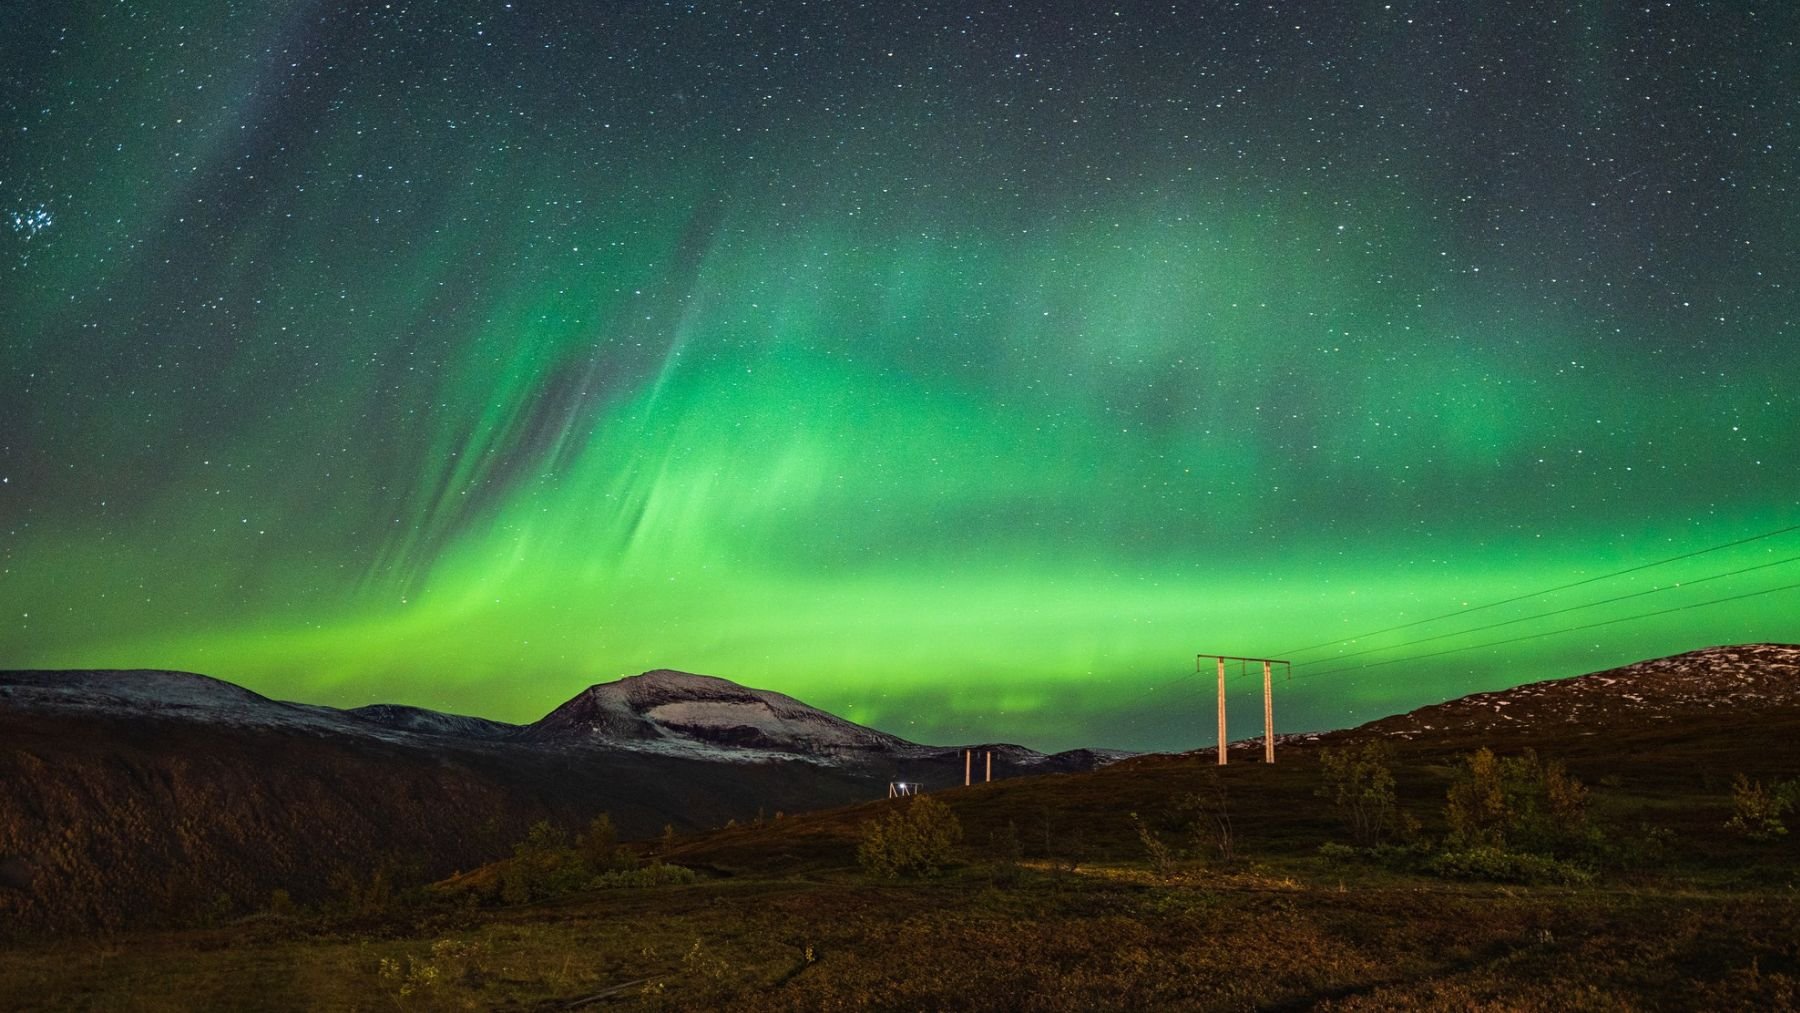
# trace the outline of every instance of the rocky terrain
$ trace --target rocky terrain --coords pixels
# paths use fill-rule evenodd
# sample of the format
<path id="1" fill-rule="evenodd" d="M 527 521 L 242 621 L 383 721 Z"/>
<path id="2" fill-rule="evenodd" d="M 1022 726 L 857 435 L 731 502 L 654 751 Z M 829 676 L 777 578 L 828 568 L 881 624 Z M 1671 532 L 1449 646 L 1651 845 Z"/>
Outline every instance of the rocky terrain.
<path id="1" fill-rule="evenodd" d="M 1405 739 L 1417 739 L 1452 731 L 1461 736 L 1541 734 L 1578 737 L 1604 734 L 1611 727 L 1680 721 L 1683 717 L 1729 710 L 1800 706 L 1800 645 L 1766 643 L 1712 647 L 1579 676 L 1530 683 L 1500 691 L 1474 694 L 1370 723 L 1363 729 Z"/>

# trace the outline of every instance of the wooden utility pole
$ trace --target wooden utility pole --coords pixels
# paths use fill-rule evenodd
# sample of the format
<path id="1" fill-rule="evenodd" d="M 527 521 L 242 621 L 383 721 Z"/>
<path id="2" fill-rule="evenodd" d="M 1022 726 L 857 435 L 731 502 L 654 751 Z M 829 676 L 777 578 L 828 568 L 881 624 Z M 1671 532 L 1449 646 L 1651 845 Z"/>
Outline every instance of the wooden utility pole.
<path id="1" fill-rule="evenodd" d="M 990 749 L 985 752 L 986 768 L 984 779 L 984 783 L 991 782 L 992 776 L 992 753 Z"/>
<path id="2" fill-rule="evenodd" d="M 1221 766 L 1226 765 L 1228 760 L 1225 671 L 1225 659 L 1221 656 L 1217 662 L 1217 720 L 1218 730 L 1217 763 Z"/>
<path id="3" fill-rule="evenodd" d="M 1271 661 L 1264 659 L 1263 664 L 1263 671 L 1265 742 L 1264 759 L 1267 764 L 1274 764 L 1274 737 L 1272 711 Z"/>
<path id="4" fill-rule="evenodd" d="M 965 749 L 965 786 L 969 786 L 972 782 L 971 773 L 972 775 L 972 749 Z"/>
<path id="5" fill-rule="evenodd" d="M 1279 664 L 1292 667 L 1286 660 L 1200 654 L 1196 659 L 1196 672 L 1201 671 L 1200 662 L 1207 658 L 1215 658 L 1217 665 L 1218 693 L 1217 710 L 1218 734 L 1217 763 L 1222 766 L 1227 764 L 1227 736 L 1225 670 L 1225 664 L 1229 659 L 1244 662 L 1260 662 L 1263 667 L 1264 762 L 1274 764 L 1274 732 L 1272 702 L 1272 665 Z"/>

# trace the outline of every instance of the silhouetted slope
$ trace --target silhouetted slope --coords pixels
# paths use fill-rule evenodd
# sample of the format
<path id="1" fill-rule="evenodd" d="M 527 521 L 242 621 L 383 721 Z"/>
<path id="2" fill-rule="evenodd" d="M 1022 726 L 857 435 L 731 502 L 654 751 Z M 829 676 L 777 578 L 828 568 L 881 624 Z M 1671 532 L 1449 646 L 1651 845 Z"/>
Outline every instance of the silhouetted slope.
<path id="1" fill-rule="evenodd" d="M 656 672 L 590 688 L 530 727 L 388 704 L 346 710 L 273 700 L 223 681 L 187 672 L 141 671 L 0 672 L 0 860 L 8 871 L 0 897 L 0 923 L 33 928 L 157 922 L 262 905 L 277 887 L 306 902 L 388 866 L 402 881 L 432 879 L 500 857 L 540 818 L 573 827 L 607 811 L 626 838 L 654 837 L 667 824 L 687 829 L 880 797 L 896 775 L 948 784 L 963 777 L 960 749 L 922 746 L 860 726 L 784 696 L 705 676 Z M 997 777 L 1091 767 L 1115 754 L 1044 755 L 1019 747 L 994 747 Z"/>
<path id="2" fill-rule="evenodd" d="M 350 709 L 344 713 L 387 727 L 415 733 L 478 740 L 501 740 L 517 734 L 520 726 L 483 718 L 449 714 L 411 706 L 388 704 L 375 704 Z"/>
<path id="3" fill-rule="evenodd" d="M 880 788 L 874 779 L 814 765 L 726 764 L 598 750 L 565 752 L 473 743 L 434 749 L 370 738 L 279 729 L 109 716 L 0 713 L 0 858 L 23 859 L 32 871 L 29 892 L 0 891 L 0 924 L 28 927 L 145 924 L 190 917 L 224 903 L 228 911 L 263 905 L 276 887 L 305 902 L 325 897 L 340 873 L 366 883 L 376 868 L 389 867 L 402 882 L 434 879 L 502 856 L 540 818 L 575 827 L 605 810 L 628 837 L 653 836 L 668 822 L 684 829 L 750 817 L 760 808 L 794 810 L 867 798 Z"/>
<path id="4" fill-rule="evenodd" d="M 1412 739 L 1439 733 L 1506 736 L 1549 734 L 1564 736 L 1602 735 L 1619 726 L 1673 722 L 1698 713 L 1800 705 L 1800 646 L 1768 643 L 1712 647 L 1579 676 L 1531 683 L 1499 691 L 1474 694 L 1365 724 L 1356 730 Z"/>
<path id="5" fill-rule="evenodd" d="M 607 810 L 627 837 L 653 837 L 666 822 L 686 830 L 783 810 L 790 814 L 884 796 L 886 780 L 902 775 L 937 791 L 962 784 L 961 748 L 920 746 L 837 718 L 783 696 L 704 677 L 661 672 L 589 689 L 539 723 L 521 728 L 409 708 L 335 709 L 280 703 L 201 675 L 152 673 L 0 673 L 0 926 L 28 929 L 153 922 L 261 905 L 276 887 L 304 901 L 329 894 L 335 875 L 363 880 L 385 865 L 409 881 L 435 878 L 503 856 L 537 818 L 573 826 Z M 1767 644 L 1712 649 L 1440 704 L 1321 738 L 1323 742 L 1372 733 L 1394 736 L 1410 761 L 1398 771 L 1403 792 L 1427 823 L 1442 804 L 1447 754 L 1479 745 L 1549 748 L 1586 779 L 1618 774 L 1630 789 L 1665 796 L 1707 791 L 1722 798 L 1733 772 L 1793 776 L 1800 725 L 1799 647 Z M 1212 766 L 1191 756 L 1137 757 L 1085 750 L 1051 757 L 1000 743 L 977 747 L 976 780 L 991 747 L 1000 783 L 944 793 L 963 813 L 973 843 L 1014 826 L 1026 843 L 1045 839 L 1047 854 L 1077 839 L 1097 855 L 1136 847 L 1122 814 L 1162 812 L 1182 791 L 1206 790 Z M 1238 762 L 1229 767 L 1246 849 L 1323 839 L 1333 820 L 1317 800 L 1313 745 L 1282 744 L 1275 767 Z M 850 809 L 718 834 L 684 845 L 680 858 L 723 868 L 845 863 L 863 810 Z M 1715 837 L 1722 816 L 1703 805 L 1680 817 L 1697 841 Z M 1017 778 L 1020 773 L 1092 769 L 1072 778 Z"/>
<path id="6" fill-rule="evenodd" d="M 1466 697 L 1344 730 L 1281 741 L 1274 766 L 1262 764 L 1260 741 L 1233 748 L 1230 766 L 1217 768 L 1211 744 L 1190 753 L 1141 755 L 1065 778 L 1027 778 L 936 793 L 961 819 L 972 857 L 980 861 L 985 843 L 1016 832 L 1028 858 L 1141 861 L 1145 853 L 1127 814 L 1138 813 L 1154 824 L 1187 794 L 1213 799 L 1223 783 L 1240 854 L 1259 856 L 1312 856 L 1322 841 L 1345 839 L 1346 831 L 1328 803 L 1319 798 L 1318 749 L 1376 735 L 1392 736 L 1399 757 L 1394 765 L 1402 806 L 1432 834 L 1442 834 L 1444 797 L 1461 755 L 1484 745 L 1509 754 L 1530 746 L 1565 762 L 1603 801 L 1605 811 L 1674 832 L 1668 848 L 1685 861 L 1716 865 L 1756 859 L 1756 850 L 1724 833 L 1732 777 L 1739 772 L 1771 781 L 1800 775 L 1800 683 L 1794 663 L 1800 647 L 1763 644 L 1708 649 L 1581 676 Z M 888 803 L 878 802 L 684 839 L 665 855 L 667 860 L 726 873 L 779 874 L 853 866 L 860 827 Z"/>

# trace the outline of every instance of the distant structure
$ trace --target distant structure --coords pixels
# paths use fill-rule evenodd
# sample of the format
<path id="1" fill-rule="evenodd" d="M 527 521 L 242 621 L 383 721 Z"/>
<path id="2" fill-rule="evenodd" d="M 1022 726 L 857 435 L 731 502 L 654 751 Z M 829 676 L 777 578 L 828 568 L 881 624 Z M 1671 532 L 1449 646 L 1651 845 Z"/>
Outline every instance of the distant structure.
<path id="1" fill-rule="evenodd" d="M 888 798 L 894 798 L 921 794 L 922 785 L 917 782 L 893 781 L 889 783 Z"/>
<path id="2" fill-rule="evenodd" d="M 970 786 L 972 782 L 972 763 L 973 749 L 965 749 L 965 786 Z M 984 750 L 985 758 L 985 766 L 984 783 L 991 782 L 992 778 L 992 750 Z"/>
<path id="3" fill-rule="evenodd" d="M 1291 674 L 1291 664 L 1287 660 L 1201 654 L 1196 656 L 1196 672 L 1202 671 L 1201 662 L 1209 658 L 1217 662 L 1217 720 L 1218 734 L 1217 765 L 1227 765 L 1228 744 L 1226 711 L 1225 664 L 1228 660 L 1240 661 L 1240 671 L 1245 663 L 1261 663 L 1263 672 L 1265 742 L 1264 747 L 1264 763 L 1275 763 L 1272 709 L 1272 666 L 1276 664 L 1286 666 Z"/>

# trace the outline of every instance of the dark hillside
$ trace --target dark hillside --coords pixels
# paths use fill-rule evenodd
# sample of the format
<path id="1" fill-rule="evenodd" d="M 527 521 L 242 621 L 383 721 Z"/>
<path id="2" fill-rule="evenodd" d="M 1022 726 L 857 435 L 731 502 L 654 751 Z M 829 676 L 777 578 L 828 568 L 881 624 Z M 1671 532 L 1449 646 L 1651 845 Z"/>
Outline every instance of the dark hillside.
<path id="1" fill-rule="evenodd" d="M 1315 794 L 1320 782 L 1318 750 L 1377 735 L 1394 742 L 1400 803 L 1430 832 L 1440 832 L 1446 790 L 1461 756 L 1482 747 L 1510 755 L 1528 748 L 1561 760 L 1593 790 L 1598 813 L 1626 827 L 1645 821 L 1675 831 L 1673 848 L 1695 860 L 1728 869 L 1738 853 L 1761 854 L 1721 835 L 1732 777 L 1741 771 L 1766 781 L 1800 775 L 1800 649 L 1786 644 L 1707 649 L 1602 672 L 1468 697 L 1280 747 L 1273 767 L 1261 763 L 1261 743 L 1234 743 L 1230 764 L 1221 769 L 1211 748 L 1187 754 L 1137 756 L 1091 772 L 960 788 L 938 794 L 962 819 L 969 841 L 978 844 L 1014 824 L 1028 857 L 1140 858 L 1142 849 L 1125 816 L 1135 811 L 1150 819 L 1185 794 L 1211 792 L 1222 782 L 1243 851 L 1261 856 L 1306 856 L 1340 831 L 1333 813 Z M 766 872 L 795 863 L 822 868 L 852 864 L 859 826 L 887 803 L 879 802 L 759 827 L 744 827 L 683 842 L 672 860 L 718 868 Z"/>
<path id="2" fill-rule="evenodd" d="M 846 772 L 802 764 L 720 765 L 685 759 L 595 752 L 551 752 L 466 746 L 427 753 L 407 746 L 300 732 L 159 721 L 0 712 L 0 858 L 16 857 L 32 869 L 30 892 L 0 889 L 0 921 L 15 929 L 163 923 L 263 906 L 277 887 L 306 902 L 344 890 L 346 876 L 363 887 L 379 869 L 401 883 L 429 881 L 500 857 L 540 818 L 578 826 L 604 810 L 631 837 L 653 837 L 668 823 L 684 828 L 720 824 L 756 811 L 868 797 L 870 785 Z"/>

